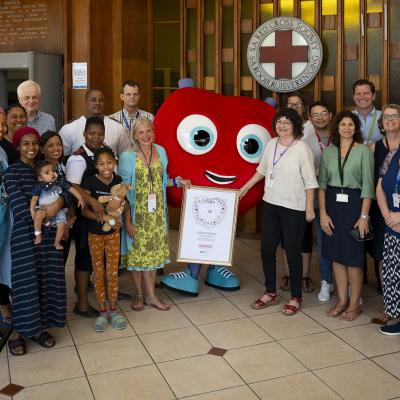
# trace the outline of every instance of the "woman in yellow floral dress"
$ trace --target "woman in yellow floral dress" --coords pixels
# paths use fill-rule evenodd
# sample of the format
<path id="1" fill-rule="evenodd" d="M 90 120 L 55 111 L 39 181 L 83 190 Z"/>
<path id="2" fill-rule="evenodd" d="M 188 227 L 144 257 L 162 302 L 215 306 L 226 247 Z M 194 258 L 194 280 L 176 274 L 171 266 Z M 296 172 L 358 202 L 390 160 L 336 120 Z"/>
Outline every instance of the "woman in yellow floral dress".
<path id="1" fill-rule="evenodd" d="M 169 263 L 168 224 L 166 197 L 166 186 L 181 186 L 190 185 L 190 181 L 181 178 L 169 179 L 166 171 L 168 162 L 165 149 L 154 143 L 154 132 L 152 123 L 147 118 L 139 118 L 135 124 L 133 134 L 134 146 L 120 157 L 118 173 L 124 181 L 130 184 L 132 188 L 127 197 L 130 205 L 124 214 L 124 228 L 122 233 L 121 250 L 127 268 L 131 273 L 136 289 L 136 298 L 131 307 L 136 311 L 142 311 L 144 304 L 143 285 L 146 296 L 146 303 L 160 310 L 169 310 L 169 306 L 155 296 L 155 281 L 157 269 L 163 268 L 165 264 Z"/>

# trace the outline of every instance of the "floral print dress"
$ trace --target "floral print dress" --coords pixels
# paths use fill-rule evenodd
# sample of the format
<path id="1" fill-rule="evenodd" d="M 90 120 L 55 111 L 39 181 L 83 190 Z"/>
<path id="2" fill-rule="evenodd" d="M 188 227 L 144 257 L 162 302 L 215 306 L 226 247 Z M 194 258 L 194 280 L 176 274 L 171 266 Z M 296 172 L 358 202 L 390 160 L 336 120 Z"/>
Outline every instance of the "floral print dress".
<path id="1" fill-rule="evenodd" d="M 136 188 L 135 219 L 135 235 L 133 244 L 125 258 L 124 263 L 128 270 L 145 271 L 158 269 L 163 267 L 170 262 L 169 256 L 168 233 L 165 229 L 165 220 L 163 200 L 162 179 L 162 165 L 159 159 L 151 167 L 151 171 L 153 179 L 153 191 L 156 195 L 156 211 L 152 212 L 148 212 L 148 196 L 150 192 L 151 183 L 148 168 L 144 162 L 140 157 L 136 157 Z"/>

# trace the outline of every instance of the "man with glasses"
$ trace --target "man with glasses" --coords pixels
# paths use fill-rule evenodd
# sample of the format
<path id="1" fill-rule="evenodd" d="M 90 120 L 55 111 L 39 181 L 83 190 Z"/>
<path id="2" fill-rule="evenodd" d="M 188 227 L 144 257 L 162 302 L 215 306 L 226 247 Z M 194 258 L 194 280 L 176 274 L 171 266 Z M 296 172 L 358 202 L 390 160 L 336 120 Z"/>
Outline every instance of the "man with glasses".
<path id="1" fill-rule="evenodd" d="M 123 104 L 122 109 L 109 116 L 111 118 L 122 124 L 125 134 L 129 136 L 130 141 L 133 130 L 133 127 L 137 119 L 143 116 L 153 122 L 154 118 L 153 114 L 143 110 L 139 109 L 138 106 L 140 99 L 140 86 L 138 82 L 132 80 L 128 80 L 121 85 L 120 98 Z"/>
<path id="2" fill-rule="evenodd" d="M 330 135 L 329 126 L 332 118 L 332 114 L 329 110 L 327 104 L 321 101 L 317 101 L 309 106 L 309 119 L 314 129 L 314 133 L 307 136 L 303 139 L 309 146 L 314 156 L 314 164 L 317 177 L 319 173 L 319 168 L 323 150 L 330 144 Z M 317 249 L 321 280 L 321 287 L 318 296 L 319 301 L 329 301 L 334 288 L 333 287 L 331 264 L 328 260 L 324 259 L 321 255 L 321 242 L 322 234 L 319 217 L 319 209 L 316 212 L 316 219 L 314 220 L 317 243 Z"/>
<path id="3" fill-rule="evenodd" d="M 36 129 L 41 135 L 48 130 L 52 131 L 56 131 L 55 120 L 53 116 L 49 114 L 39 110 L 40 103 L 41 89 L 39 84 L 31 80 L 26 80 L 20 84 L 17 88 L 17 94 L 19 102 L 24 109 L 26 110 L 28 119 L 27 125 L 31 127 Z"/>
<path id="4" fill-rule="evenodd" d="M 353 84 L 353 98 L 356 108 L 353 112 L 358 116 L 361 124 L 361 130 L 364 141 L 364 143 L 369 145 L 378 141 L 383 137 L 380 132 L 378 124 L 378 121 L 381 115 L 381 111 L 375 109 L 373 102 L 375 99 L 375 87 L 373 83 L 365 79 L 360 79 Z"/>

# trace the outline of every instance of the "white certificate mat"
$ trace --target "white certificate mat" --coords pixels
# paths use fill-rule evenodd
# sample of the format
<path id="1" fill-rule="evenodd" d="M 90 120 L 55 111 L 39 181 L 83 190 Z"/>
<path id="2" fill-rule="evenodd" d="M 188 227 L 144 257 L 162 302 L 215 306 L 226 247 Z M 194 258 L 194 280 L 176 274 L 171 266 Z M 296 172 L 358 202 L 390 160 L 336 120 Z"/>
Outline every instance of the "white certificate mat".
<path id="1" fill-rule="evenodd" d="M 207 187 L 192 186 L 188 189 L 185 188 L 181 213 L 180 229 L 177 261 L 232 266 L 233 246 L 236 228 L 238 202 L 238 190 L 223 189 Z"/>

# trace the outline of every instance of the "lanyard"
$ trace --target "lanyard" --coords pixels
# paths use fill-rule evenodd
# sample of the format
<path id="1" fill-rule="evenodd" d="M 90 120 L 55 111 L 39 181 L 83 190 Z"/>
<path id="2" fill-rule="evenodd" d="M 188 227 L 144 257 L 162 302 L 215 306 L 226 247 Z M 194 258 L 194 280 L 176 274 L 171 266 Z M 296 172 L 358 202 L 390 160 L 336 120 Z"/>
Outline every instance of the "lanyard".
<path id="1" fill-rule="evenodd" d="M 317 136 L 318 141 L 318 145 L 321 151 L 321 153 L 324 151 L 325 147 L 327 147 L 331 144 L 331 138 L 329 138 L 328 143 L 326 146 L 325 145 L 322 143 L 321 136 L 319 136 L 317 131 L 315 131 L 315 135 Z"/>
<path id="2" fill-rule="evenodd" d="M 353 140 L 349 148 L 343 161 L 343 164 L 341 161 L 341 153 L 340 146 L 339 144 L 338 151 L 338 166 L 340 179 L 342 188 L 343 188 L 344 180 L 344 168 L 350 153 L 354 144 L 354 140 Z"/>
<path id="3" fill-rule="evenodd" d="M 153 192 L 153 177 L 150 166 L 151 166 L 152 157 L 153 153 L 153 146 L 151 146 L 150 158 L 148 162 L 147 159 L 141 147 L 139 145 L 140 150 L 142 154 L 146 165 L 148 169 L 149 178 L 150 182 L 150 192 Z"/>
<path id="4" fill-rule="evenodd" d="M 367 139 L 368 144 L 370 142 L 375 128 L 377 117 L 377 110 L 374 111 L 374 112 L 372 124 L 371 124 Z"/>
<path id="5" fill-rule="evenodd" d="M 400 167 L 397 174 L 395 189 L 394 187 L 394 193 L 397 193 L 398 192 L 398 188 L 400 184 Z"/>
<path id="6" fill-rule="evenodd" d="M 125 114 L 124 109 L 121 109 L 121 115 L 120 122 L 122 123 L 124 122 L 127 128 L 128 128 L 130 132 L 132 127 L 132 121 L 133 119 L 130 115 L 129 118 L 129 122 Z M 135 118 L 136 120 L 139 116 L 139 112 L 138 110 L 135 114 Z"/>
<path id="7" fill-rule="evenodd" d="M 129 122 L 125 115 L 123 108 L 121 111 L 121 114 L 123 121 L 129 130 L 130 132 L 131 130 L 132 122 L 131 118 L 129 118 Z M 122 124 L 122 121 L 121 122 Z"/>
<path id="8" fill-rule="evenodd" d="M 275 168 L 275 166 L 282 158 L 289 149 L 292 144 L 293 144 L 296 139 L 297 138 L 294 138 L 287 148 L 281 153 L 279 158 L 277 160 L 275 159 L 276 157 L 277 148 L 279 140 L 279 138 L 276 142 L 275 149 L 274 148 L 273 165 L 273 171 Z"/>

